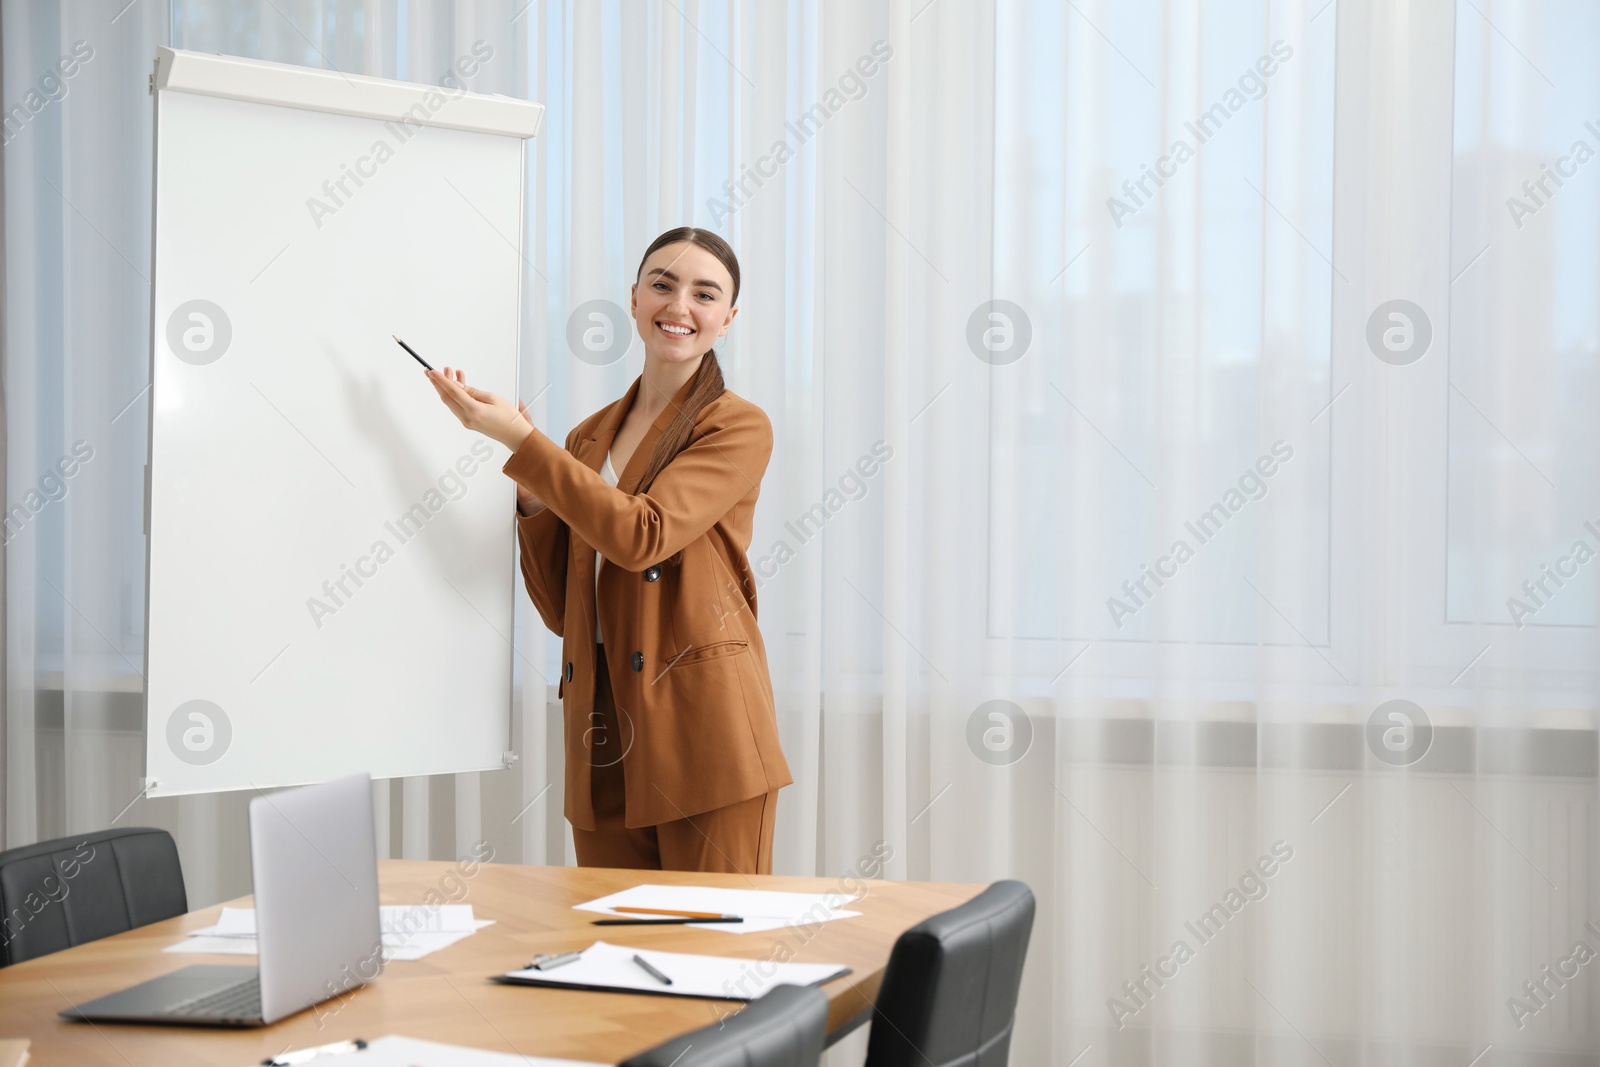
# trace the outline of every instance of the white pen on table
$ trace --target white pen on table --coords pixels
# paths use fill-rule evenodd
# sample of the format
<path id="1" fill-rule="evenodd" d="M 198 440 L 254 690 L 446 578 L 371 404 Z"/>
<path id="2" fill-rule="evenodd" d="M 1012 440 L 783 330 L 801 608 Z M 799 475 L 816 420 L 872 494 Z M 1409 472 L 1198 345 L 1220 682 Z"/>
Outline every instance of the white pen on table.
<path id="1" fill-rule="evenodd" d="M 581 950 L 564 953 L 550 954 L 540 954 L 535 956 L 532 962 L 528 965 L 528 969 L 549 970 L 579 960 L 581 956 Z"/>
<path id="2" fill-rule="evenodd" d="M 367 1048 L 367 1041 L 358 1038 L 284 1053 L 261 1061 L 263 1067 L 285 1067 L 306 1062 L 324 1055 L 337 1055 L 358 1052 Z"/>

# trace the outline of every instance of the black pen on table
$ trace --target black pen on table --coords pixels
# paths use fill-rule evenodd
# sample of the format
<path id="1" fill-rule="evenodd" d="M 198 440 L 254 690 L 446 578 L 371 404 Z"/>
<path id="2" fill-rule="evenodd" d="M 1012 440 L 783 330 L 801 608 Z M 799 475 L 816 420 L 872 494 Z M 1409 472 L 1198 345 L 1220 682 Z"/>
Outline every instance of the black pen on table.
<path id="1" fill-rule="evenodd" d="M 406 351 L 422 365 L 429 370 L 435 369 L 406 343 L 395 335 L 391 335 L 394 340 Z"/>
<path id="2" fill-rule="evenodd" d="M 672 980 L 652 965 L 636 952 L 631 959 L 654 978 L 663 984 L 668 985 L 672 985 Z"/>

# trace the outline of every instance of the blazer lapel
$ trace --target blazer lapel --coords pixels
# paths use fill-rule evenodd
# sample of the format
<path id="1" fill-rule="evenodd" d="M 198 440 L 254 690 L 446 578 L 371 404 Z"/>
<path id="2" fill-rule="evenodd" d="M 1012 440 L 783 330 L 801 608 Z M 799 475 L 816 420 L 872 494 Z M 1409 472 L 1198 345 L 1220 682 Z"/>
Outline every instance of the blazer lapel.
<path id="1" fill-rule="evenodd" d="M 615 434 L 639 389 L 642 379 L 641 374 L 622 398 L 612 404 L 590 435 L 577 443 L 575 457 L 597 473 L 601 471 Z M 585 608 L 586 632 L 593 634 L 596 628 L 597 608 L 595 601 L 595 580 L 600 559 L 598 552 L 575 530 L 569 530 L 573 559 L 578 560 L 584 593 L 580 599 Z"/>
<path id="2" fill-rule="evenodd" d="M 642 375 L 636 378 L 625 395 L 610 406 L 592 433 L 579 444 L 577 457 L 593 470 L 600 472 L 620 424 L 630 407 L 642 383 Z"/>
<path id="3" fill-rule="evenodd" d="M 694 376 L 683 383 L 654 420 L 630 458 L 625 469 L 619 473 L 618 490 L 631 494 L 636 492 L 650 458 L 659 439 L 684 405 L 692 389 Z M 642 374 L 635 382 L 620 409 L 624 412 L 642 387 Z M 606 439 L 607 451 L 620 423 L 620 416 Z"/>
<path id="4" fill-rule="evenodd" d="M 625 395 L 608 409 L 591 434 L 578 443 L 575 457 L 599 474 L 622 421 L 642 388 L 642 372 L 633 382 Z M 635 492 L 656 443 L 688 397 L 693 381 L 692 375 L 679 389 L 655 419 L 630 458 L 625 470 L 619 473 L 618 489 L 631 495 Z M 597 608 L 595 597 L 595 581 L 600 559 L 598 552 L 575 531 L 568 529 L 574 559 L 580 561 L 583 593 L 580 599 L 586 610 L 587 634 L 596 630 Z"/>

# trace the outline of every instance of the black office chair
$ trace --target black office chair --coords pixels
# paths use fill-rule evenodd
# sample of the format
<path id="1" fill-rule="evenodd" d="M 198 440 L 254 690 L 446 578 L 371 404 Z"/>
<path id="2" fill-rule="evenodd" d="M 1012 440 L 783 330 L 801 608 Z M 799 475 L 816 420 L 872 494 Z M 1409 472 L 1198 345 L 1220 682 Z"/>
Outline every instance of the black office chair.
<path id="1" fill-rule="evenodd" d="M 1022 971 L 1035 911 L 1035 896 L 1020 880 L 997 881 L 968 903 L 934 916 L 902 933 L 892 950 L 877 997 L 869 1035 L 866 1067 L 1006 1067 Z"/>
<path id="2" fill-rule="evenodd" d="M 737 1013 L 719 1022 L 681 1036 L 626 1059 L 619 1067 L 815 1067 L 819 1063 L 826 1034 L 828 998 L 820 989 L 810 986 L 778 985 Z"/>
<path id="3" fill-rule="evenodd" d="M 68 837 L 0 852 L 0 966 L 7 966 L 187 912 L 181 867 L 173 838 L 164 830 L 145 828 L 125 828 Z"/>

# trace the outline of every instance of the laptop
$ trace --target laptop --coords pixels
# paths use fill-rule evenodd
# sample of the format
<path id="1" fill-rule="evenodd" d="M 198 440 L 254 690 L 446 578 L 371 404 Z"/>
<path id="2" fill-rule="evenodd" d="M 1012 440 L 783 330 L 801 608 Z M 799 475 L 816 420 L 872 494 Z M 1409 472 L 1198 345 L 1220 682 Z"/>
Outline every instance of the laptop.
<path id="1" fill-rule="evenodd" d="M 138 1022 L 241 1027 L 261 1027 L 365 984 L 382 971 L 382 957 L 374 823 L 370 777 L 364 773 L 321 784 L 257 796 L 249 804 L 250 845 L 259 966 L 200 965 L 187 967 L 60 1012 L 63 1018 L 85 1021 Z"/>

